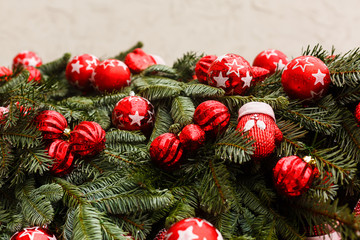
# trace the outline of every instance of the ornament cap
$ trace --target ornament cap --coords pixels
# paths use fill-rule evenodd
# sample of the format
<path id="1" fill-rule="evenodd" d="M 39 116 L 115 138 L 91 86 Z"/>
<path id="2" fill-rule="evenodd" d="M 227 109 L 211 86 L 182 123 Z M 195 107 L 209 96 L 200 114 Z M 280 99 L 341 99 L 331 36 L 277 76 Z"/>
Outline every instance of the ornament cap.
<path id="1" fill-rule="evenodd" d="M 256 113 L 260 113 L 268 115 L 273 118 L 276 123 L 275 115 L 274 112 L 272 108 L 269 104 L 262 102 L 250 102 L 245 104 L 239 109 L 239 115 L 238 119 L 246 115 Z"/>
<path id="2" fill-rule="evenodd" d="M 307 156 L 303 157 L 303 160 L 307 163 L 311 165 L 315 165 L 316 161 L 315 163 L 315 159 L 310 156 Z"/>

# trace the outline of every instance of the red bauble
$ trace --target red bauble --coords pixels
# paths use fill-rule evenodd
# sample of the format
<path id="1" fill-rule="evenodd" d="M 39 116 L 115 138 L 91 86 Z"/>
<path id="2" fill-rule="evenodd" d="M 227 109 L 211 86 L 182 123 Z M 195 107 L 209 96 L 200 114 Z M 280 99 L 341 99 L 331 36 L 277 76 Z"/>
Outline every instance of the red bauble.
<path id="1" fill-rule="evenodd" d="M 269 74 L 273 74 L 276 71 L 282 70 L 286 65 L 288 62 L 287 57 L 285 54 L 278 50 L 273 49 L 269 49 L 261 52 L 255 57 L 253 64 L 253 66 L 261 67 L 266 69 L 269 70 Z"/>
<path id="2" fill-rule="evenodd" d="M 70 134 L 70 141 L 73 147 L 73 151 L 82 156 L 92 156 L 102 151 L 105 147 L 105 137 L 106 133 L 98 123 L 90 121 L 84 121 L 79 124 L 75 126 L 74 130 Z"/>
<path id="3" fill-rule="evenodd" d="M 303 100 L 315 100 L 320 98 L 325 95 L 329 87 L 331 81 L 329 71 L 327 66 L 319 59 L 315 57 L 309 56 L 301 56 L 294 59 L 288 63 L 284 70 L 282 74 L 281 81 L 285 92 L 287 93 L 289 97 L 298 99 Z"/>
<path id="4" fill-rule="evenodd" d="M 355 109 L 355 114 L 354 112 L 355 118 L 358 124 L 360 124 L 360 103 L 358 103 Z"/>
<path id="5" fill-rule="evenodd" d="M 45 110 L 40 113 L 40 114 L 36 116 L 35 121 L 37 124 L 38 129 L 43 133 L 43 138 L 47 140 L 53 139 L 57 139 L 61 137 L 63 135 L 64 131 L 67 127 L 68 126 L 67 121 L 64 116 L 56 111 L 52 110 Z"/>
<path id="6" fill-rule="evenodd" d="M 183 148 L 178 137 L 174 134 L 170 133 L 164 133 L 157 137 L 153 140 L 150 146 L 150 153 L 151 159 L 156 165 L 165 170 L 170 170 L 175 168 L 179 166 L 180 162 L 183 152 Z"/>
<path id="7" fill-rule="evenodd" d="M 29 73 L 28 82 L 32 81 L 39 82 L 40 82 L 42 77 L 41 78 L 41 73 L 37 68 L 30 66 L 28 67 L 26 67 L 26 69 Z"/>
<path id="8" fill-rule="evenodd" d="M 146 132 L 152 128 L 154 120 L 154 108 L 152 104 L 146 99 L 142 97 L 138 96 L 132 96 L 134 95 L 123 98 L 119 101 L 115 106 L 112 113 L 112 121 L 115 126 L 119 129 L 126 130 L 141 130 Z"/>
<path id="9" fill-rule="evenodd" d="M 65 73 L 67 79 L 69 83 L 77 88 L 82 90 L 86 90 L 90 88 L 91 84 L 90 79 L 94 70 L 98 65 L 100 61 L 99 60 L 98 58 L 92 55 L 88 54 L 82 54 L 84 55 L 79 55 L 74 57 L 67 65 Z"/>
<path id="10" fill-rule="evenodd" d="M 13 68 L 20 66 L 26 67 L 27 66 L 38 67 L 42 65 L 42 61 L 39 56 L 35 53 L 31 51 L 23 51 L 15 56 L 13 60 Z"/>
<path id="11" fill-rule="evenodd" d="M 223 132 L 227 127 L 229 123 L 230 119 L 230 114 L 226 106 L 218 101 L 213 100 L 209 100 L 200 104 L 195 110 L 193 119 L 195 124 L 199 125 L 205 132 L 217 134 L 219 132 Z"/>
<path id="12" fill-rule="evenodd" d="M 153 240 L 165 240 L 165 236 L 167 232 L 168 231 L 164 228 L 165 229 L 161 229 L 157 234 Z"/>
<path id="13" fill-rule="evenodd" d="M 359 216 L 360 214 L 360 200 L 359 200 L 356 205 L 353 212 L 354 212 L 355 216 Z"/>
<path id="14" fill-rule="evenodd" d="M 116 90 L 119 90 L 125 87 L 130 85 L 131 81 L 130 76 L 130 71 L 126 64 L 121 61 L 114 59 L 109 59 L 100 63 L 94 70 L 90 80 L 94 88 L 101 92 L 112 92 Z"/>
<path id="15" fill-rule="evenodd" d="M 139 73 L 144 70 L 148 67 L 152 65 L 156 64 L 156 62 L 152 56 L 148 54 L 146 54 L 141 48 L 137 48 L 133 50 L 133 51 L 126 55 L 124 62 L 129 68 L 132 73 Z"/>
<path id="16" fill-rule="evenodd" d="M 149 54 L 153 59 L 155 63 L 155 64 L 166 65 L 166 63 L 164 59 L 160 56 L 152 54 Z"/>
<path id="17" fill-rule="evenodd" d="M 10 239 L 11 240 L 56 240 L 56 238 L 54 234 L 53 234 L 48 230 L 44 228 L 38 227 L 32 227 L 28 228 L 24 228 L 24 229 L 20 231 L 15 233 Z"/>
<path id="18" fill-rule="evenodd" d="M 306 237 L 306 240 L 341 240 L 341 234 L 337 232 L 333 229 L 327 224 L 322 224 L 319 226 L 314 226 L 313 229 L 313 233 L 310 237 Z M 327 231 L 330 234 L 326 234 Z M 310 235 L 310 233 L 307 233 L 307 235 Z"/>
<path id="19" fill-rule="evenodd" d="M 209 68 L 212 63 L 217 59 L 217 56 L 215 55 L 208 55 L 203 57 L 196 63 L 195 68 L 195 73 L 197 78 L 199 82 L 203 83 L 207 83 L 208 73 Z"/>
<path id="20" fill-rule="evenodd" d="M 308 190 L 314 178 L 318 172 L 316 168 L 312 166 L 304 160 L 297 156 L 287 156 L 289 157 L 284 157 L 279 160 L 273 170 L 273 173 L 275 186 L 279 192 L 285 195 L 290 197 L 299 196 Z"/>
<path id="21" fill-rule="evenodd" d="M 6 115 L 9 111 L 10 110 L 6 107 L 0 107 L 0 124 L 4 124 L 5 123 Z"/>
<path id="22" fill-rule="evenodd" d="M 179 135 L 180 142 L 182 143 L 184 149 L 187 150 L 192 151 L 196 150 L 200 147 L 205 143 L 205 133 L 199 125 L 194 124 L 190 124 L 185 126 L 182 130 Z"/>
<path id="23" fill-rule="evenodd" d="M 72 164 L 74 159 L 74 155 L 72 150 L 71 145 L 69 142 L 58 139 L 55 139 L 51 144 L 48 149 L 48 153 L 50 157 L 54 159 L 54 162 L 50 169 L 51 173 L 52 173 L 57 176 L 62 176 L 67 174 L 71 172 L 73 168 Z"/>
<path id="24" fill-rule="evenodd" d="M 13 74 L 12 70 L 8 69 L 7 67 L 1 66 L 0 67 L 0 79 L 3 80 L 8 81 L 10 76 Z"/>
<path id="25" fill-rule="evenodd" d="M 165 239 L 170 240 L 180 240 L 184 239 L 188 240 L 192 239 L 201 240 L 224 240 L 221 234 L 212 224 L 207 221 L 203 219 L 197 218 L 188 218 L 180 221 L 172 225 L 168 230 L 165 236 Z"/>

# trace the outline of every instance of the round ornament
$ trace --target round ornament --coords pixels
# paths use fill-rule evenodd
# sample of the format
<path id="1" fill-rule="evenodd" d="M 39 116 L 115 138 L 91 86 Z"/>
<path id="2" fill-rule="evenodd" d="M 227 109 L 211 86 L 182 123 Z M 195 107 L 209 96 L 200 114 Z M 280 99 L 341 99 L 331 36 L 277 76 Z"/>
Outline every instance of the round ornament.
<path id="1" fill-rule="evenodd" d="M 90 79 L 92 86 L 96 89 L 101 92 L 112 92 L 121 89 L 130 85 L 131 81 L 130 76 L 131 76 L 130 71 L 126 64 L 121 61 L 114 59 L 109 59 L 100 63 L 94 70 Z"/>
<path id="2" fill-rule="evenodd" d="M 43 133 L 43 139 L 48 140 L 56 139 L 61 138 L 62 134 L 63 135 L 64 131 L 67 127 L 68 126 L 67 121 L 63 115 L 56 111 L 52 110 L 45 110 L 40 113 L 35 117 L 35 121 L 37 124 L 38 129 Z"/>
<path id="3" fill-rule="evenodd" d="M 101 151 L 105 148 L 105 137 L 106 133 L 98 123 L 91 121 L 84 121 L 74 127 L 70 134 L 70 141 L 74 152 L 82 156 L 91 156 L 95 155 Z"/>
<path id="4" fill-rule="evenodd" d="M 287 64 L 282 74 L 281 79 L 282 85 L 284 90 L 290 98 L 292 98 L 309 101 L 319 99 L 325 95 L 329 87 L 331 81 L 329 71 L 327 66 L 319 59 L 315 57 L 309 56 L 301 56 L 294 59 Z"/>
<path id="5" fill-rule="evenodd" d="M 261 52 L 256 56 L 253 62 L 253 66 L 255 66 L 263 68 L 269 70 L 269 74 L 273 74 L 276 71 L 281 71 L 285 67 L 288 62 L 287 56 L 282 52 L 278 50 L 274 49 L 269 49 Z"/>
<path id="6" fill-rule="evenodd" d="M 306 240 L 341 240 L 341 234 L 337 232 L 333 229 L 327 224 L 321 224 L 321 225 L 316 227 L 315 225 L 313 228 L 313 235 L 312 233 L 311 236 L 307 237 L 306 236 Z M 309 232 L 307 235 L 311 235 L 310 234 Z M 326 233 L 327 231 L 328 233 L 328 234 Z"/>
<path id="7" fill-rule="evenodd" d="M 204 145 L 205 141 L 205 133 L 199 125 L 194 124 L 190 124 L 185 126 L 182 130 L 179 135 L 179 138 L 182 145 L 185 150 L 194 151 L 196 150 L 203 145 Z"/>
<path id="8" fill-rule="evenodd" d="M 41 74 L 40 70 L 37 69 L 37 68 L 30 66 L 28 67 L 26 67 L 26 69 L 29 73 L 28 82 L 32 81 L 39 82 L 40 82 L 42 77 Z"/>
<path id="9" fill-rule="evenodd" d="M 10 239 L 11 240 L 56 240 L 56 238 L 54 234 L 53 234 L 48 230 L 44 228 L 38 227 L 31 227 L 29 228 L 25 228 L 20 231 L 15 233 Z"/>
<path id="10" fill-rule="evenodd" d="M 30 66 L 34 67 L 38 67 L 42 65 L 42 61 L 40 57 L 34 52 L 30 51 L 23 51 L 16 55 L 13 60 L 13 68 L 20 67 L 20 66 L 25 67 Z"/>
<path id="11" fill-rule="evenodd" d="M 195 73 L 197 78 L 200 83 L 207 83 L 208 73 L 209 68 L 212 63 L 217 59 L 217 56 L 215 55 L 208 55 L 203 57 L 196 63 L 195 68 Z"/>
<path id="12" fill-rule="evenodd" d="M 133 51 L 126 55 L 124 62 L 129 68 L 131 72 L 136 74 L 139 73 L 144 70 L 148 67 L 152 65 L 156 64 L 156 62 L 152 56 L 148 54 L 146 54 L 141 48 L 137 48 L 133 50 Z"/>
<path id="13" fill-rule="evenodd" d="M 183 148 L 179 139 L 175 134 L 169 133 L 164 133 L 155 138 L 152 142 L 150 146 L 150 152 L 151 160 L 160 168 L 166 170 L 170 170 L 175 168 L 179 166 L 183 152 Z"/>
<path id="14" fill-rule="evenodd" d="M 73 151 L 72 150 L 71 145 L 69 142 L 58 139 L 55 139 L 50 145 L 48 149 L 48 153 L 50 157 L 54 159 L 54 162 L 50 169 L 50 172 L 57 176 L 63 176 L 71 172 L 73 168 L 72 164 L 74 159 Z"/>
<path id="15" fill-rule="evenodd" d="M 153 59 L 155 63 L 155 64 L 166 65 L 166 63 L 164 59 L 160 56 L 152 54 L 149 54 Z"/>
<path id="16" fill-rule="evenodd" d="M 314 160 L 310 157 L 305 157 L 302 159 L 297 156 L 287 156 L 289 157 L 284 157 L 279 160 L 273 170 L 274 184 L 278 191 L 286 196 L 290 197 L 299 196 L 308 190 L 314 178 L 318 173 L 317 168 L 312 166 L 310 162 Z"/>
<path id="17" fill-rule="evenodd" d="M 359 216 L 360 214 L 360 200 L 359 200 L 354 208 L 353 213 L 354 211 L 355 216 Z"/>
<path id="18" fill-rule="evenodd" d="M 186 218 L 175 223 L 168 229 L 165 235 L 165 239 L 170 240 L 177 240 L 184 239 L 188 240 L 192 239 L 201 240 L 224 240 L 219 230 L 215 228 L 212 224 L 207 221 L 203 219 L 197 218 Z"/>
<path id="19" fill-rule="evenodd" d="M 98 65 L 100 61 L 99 60 L 98 58 L 92 55 L 88 54 L 82 54 L 84 55 L 79 55 L 74 57 L 67 65 L 65 73 L 66 74 L 66 78 L 70 84 L 81 90 L 86 90 L 90 88 L 91 86 L 90 79 L 94 70 Z"/>
<path id="20" fill-rule="evenodd" d="M 0 67 L 0 81 L 8 81 L 13 73 L 12 70 L 8 69 L 7 67 L 1 66 Z"/>
<path id="21" fill-rule="evenodd" d="M 161 229 L 157 234 L 153 240 L 165 240 L 165 236 L 167 231 L 164 227 L 164 229 Z"/>
<path id="22" fill-rule="evenodd" d="M 195 110 L 193 119 L 194 123 L 198 125 L 206 132 L 217 134 L 217 133 L 225 131 L 229 123 L 230 119 L 230 114 L 227 107 L 223 104 L 217 101 L 213 100 L 210 100 L 200 103 Z"/>
<path id="23" fill-rule="evenodd" d="M 10 110 L 6 107 L 0 107 L 0 124 L 5 124 L 6 118 L 6 116 L 9 111 Z"/>
<path id="24" fill-rule="evenodd" d="M 360 124 L 360 103 L 358 103 L 355 109 L 355 114 L 354 112 L 355 118 L 358 124 Z"/>

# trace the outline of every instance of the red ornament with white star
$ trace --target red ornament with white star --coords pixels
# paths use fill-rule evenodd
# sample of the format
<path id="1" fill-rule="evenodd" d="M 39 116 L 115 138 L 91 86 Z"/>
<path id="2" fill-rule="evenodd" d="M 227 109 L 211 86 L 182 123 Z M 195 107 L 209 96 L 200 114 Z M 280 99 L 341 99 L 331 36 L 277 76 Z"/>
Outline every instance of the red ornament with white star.
<path id="1" fill-rule="evenodd" d="M 255 58 L 253 64 L 253 66 L 261 67 L 266 69 L 269 70 L 269 74 L 273 74 L 275 71 L 279 71 L 281 70 L 285 67 L 288 62 L 287 57 L 285 54 L 278 50 L 274 49 L 271 49 L 260 52 Z"/>
<path id="2" fill-rule="evenodd" d="M 89 89 L 91 85 L 90 80 L 91 77 L 94 70 L 98 65 L 100 61 L 99 60 L 98 58 L 92 55 L 88 54 L 82 54 L 84 55 L 75 56 L 67 65 L 65 73 L 67 79 L 70 84 L 82 90 L 85 89 Z"/>
<path id="3" fill-rule="evenodd" d="M 0 81 L 8 81 L 10 76 L 13 74 L 12 70 L 8 69 L 7 67 L 1 66 L 0 67 Z"/>
<path id="4" fill-rule="evenodd" d="M 309 101 L 319 99 L 325 95 L 329 87 L 331 81 L 328 67 L 319 59 L 315 57 L 311 56 L 301 56 L 294 59 L 288 63 L 284 70 L 282 74 L 281 80 L 284 90 L 289 97 L 297 99 Z"/>
<path id="5" fill-rule="evenodd" d="M 174 224 L 170 227 L 165 235 L 165 240 L 200 240 L 224 240 L 219 230 L 215 228 L 212 224 L 207 221 L 203 219 L 197 218 L 187 218 L 182 220 L 181 220 Z"/>
<path id="6" fill-rule="evenodd" d="M 11 240 L 56 240 L 56 238 L 54 234 L 53 234 L 48 230 L 44 228 L 38 227 L 32 227 L 28 228 L 24 228 L 24 229 L 20 231 L 15 233 L 10 239 Z"/>
<path id="7" fill-rule="evenodd" d="M 26 67 L 26 69 L 29 73 L 28 82 L 33 81 L 34 81 L 39 83 L 40 82 L 42 77 L 41 74 L 40 70 L 37 69 L 37 68 L 30 66 L 28 67 Z"/>
<path id="8" fill-rule="evenodd" d="M 200 83 L 207 83 L 208 73 L 209 68 L 212 63 L 217 59 L 217 56 L 215 55 L 208 55 L 203 57 L 196 63 L 195 68 L 195 73 L 197 78 Z"/>
<path id="9" fill-rule="evenodd" d="M 131 82 L 131 77 L 130 79 L 131 74 L 129 69 L 125 63 L 121 61 L 114 59 L 107 59 L 99 64 L 94 70 L 90 79 L 92 86 L 96 89 L 101 92 L 112 92 L 123 88 L 129 86 Z"/>
<path id="10" fill-rule="evenodd" d="M 34 52 L 30 51 L 23 51 L 15 56 L 13 60 L 13 68 L 20 66 L 26 67 L 27 66 L 38 67 L 42 65 L 42 61 L 40 57 Z"/>

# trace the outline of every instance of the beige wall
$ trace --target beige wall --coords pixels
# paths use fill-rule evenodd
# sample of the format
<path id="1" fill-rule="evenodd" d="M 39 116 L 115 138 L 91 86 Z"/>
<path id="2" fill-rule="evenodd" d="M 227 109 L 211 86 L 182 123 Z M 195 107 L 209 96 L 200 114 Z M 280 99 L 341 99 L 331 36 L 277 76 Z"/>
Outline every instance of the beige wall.
<path id="1" fill-rule="evenodd" d="M 299 1 L 281 0 L 127 0 L 26 0 L 0 0 L 0 65 L 10 66 L 13 57 L 21 50 L 33 50 L 41 56 L 44 62 L 54 60 L 66 52 L 74 54 L 90 53 L 102 58 L 111 57 L 131 46 L 139 40 L 143 41 L 146 52 L 162 56 L 169 65 L 184 53 L 190 50 L 210 54 L 238 53 L 251 62 L 260 51 L 269 48 L 279 49 L 290 57 L 297 57 L 304 46 L 320 43 L 328 50 L 333 44 L 338 52 L 344 52 L 360 46 L 360 14 L 358 13 L 360 4 L 359 0 L 303 0 Z"/>

